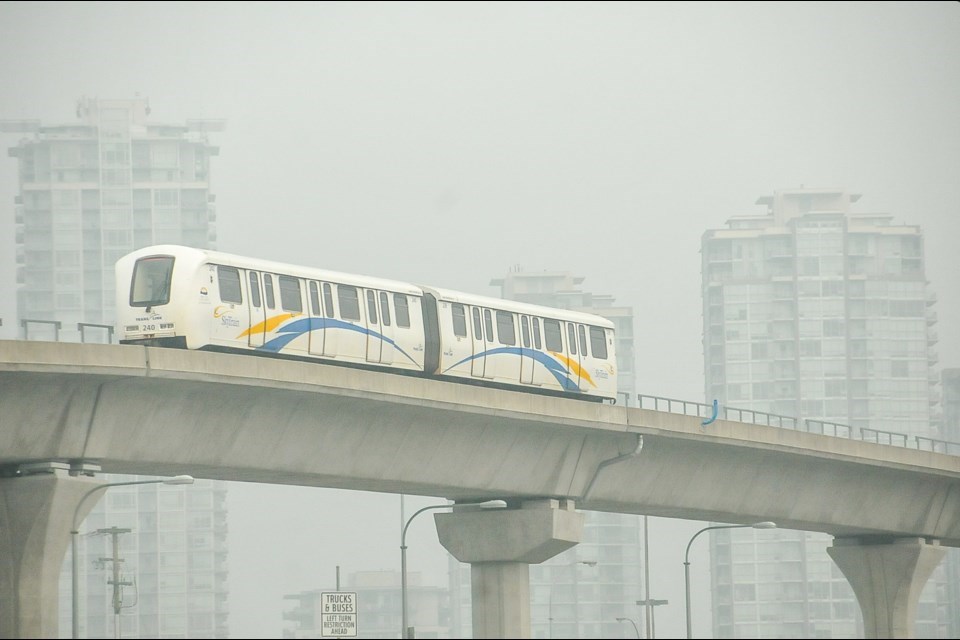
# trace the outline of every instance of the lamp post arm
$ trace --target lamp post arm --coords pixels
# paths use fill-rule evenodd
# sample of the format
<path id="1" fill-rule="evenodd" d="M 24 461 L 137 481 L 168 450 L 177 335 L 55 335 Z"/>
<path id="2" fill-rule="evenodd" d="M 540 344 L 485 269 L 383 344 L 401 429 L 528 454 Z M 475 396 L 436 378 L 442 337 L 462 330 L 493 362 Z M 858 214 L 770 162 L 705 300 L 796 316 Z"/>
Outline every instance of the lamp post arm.
<path id="1" fill-rule="evenodd" d="M 401 537 L 401 547 L 405 549 L 405 538 L 408 528 L 416 516 L 425 511 L 433 509 L 446 508 L 454 505 L 430 505 L 420 509 L 413 513 L 407 521 L 403 529 Z"/>
<path id="2" fill-rule="evenodd" d="M 82 496 L 75 509 L 72 524 L 72 532 L 76 532 L 79 525 L 77 519 L 81 507 L 89 496 L 98 491 L 113 487 L 122 486 L 150 484 L 162 484 L 165 480 L 155 480 L 150 480 L 130 481 L 104 484 L 94 487 L 88 491 Z"/>
<path id="3" fill-rule="evenodd" d="M 696 532 L 689 541 L 686 549 L 684 563 L 689 564 L 689 552 L 693 542 L 700 534 L 710 530 L 736 528 L 749 528 L 751 525 L 716 525 L 706 527 Z"/>

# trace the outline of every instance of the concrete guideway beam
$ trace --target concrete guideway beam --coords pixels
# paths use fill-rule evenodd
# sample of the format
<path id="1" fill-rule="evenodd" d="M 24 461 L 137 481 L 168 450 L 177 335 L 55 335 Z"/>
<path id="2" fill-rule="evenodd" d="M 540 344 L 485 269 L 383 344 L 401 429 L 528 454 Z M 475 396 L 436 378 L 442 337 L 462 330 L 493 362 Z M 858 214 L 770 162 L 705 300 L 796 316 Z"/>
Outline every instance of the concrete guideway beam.
<path id="1" fill-rule="evenodd" d="M 922 538 L 863 537 L 859 538 L 837 538 L 827 552 L 840 569 L 854 590 L 861 608 L 866 638 L 914 638 L 915 615 L 922 589 L 947 551 L 935 540 L 929 541 Z"/>
<path id="2" fill-rule="evenodd" d="M 0 479 L 0 591 L 0 638 L 55 638 L 59 636 L 59 577 L 70 539 L 73 516 L 85 494 L 104 483 L 89 476 L 70 476 L 65 470 L 50 467 L 48 471 Z M 96 505 L 96 500 L 86 500 L 77 515 L 80 521 Z"/>
<path id="3" fill-rule="evenodd" d="M 472 622 L 474 638 L 530 638 L 529 565 L 543 562 L 581 542 L 584 516 L 574 510 L 574 503 L 569 500 L 544 499 L 521 502 L 520 508 L 477 511 L 457 511 L 434 514 L 440 543 L 459 561 L 471 563 Z"/>

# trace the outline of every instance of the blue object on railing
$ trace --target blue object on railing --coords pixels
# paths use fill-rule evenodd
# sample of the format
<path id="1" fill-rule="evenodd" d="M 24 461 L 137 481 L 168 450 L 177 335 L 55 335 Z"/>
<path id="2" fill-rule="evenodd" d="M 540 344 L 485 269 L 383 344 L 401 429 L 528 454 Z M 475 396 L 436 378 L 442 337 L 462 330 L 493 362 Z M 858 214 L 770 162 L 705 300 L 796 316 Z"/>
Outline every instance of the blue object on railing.
<path id="1" fill-rule="evenodd" d="M 706 426 L 710 424 L 716 420 L 718 416 L 719 411 L 719 407 L 718 400 L 714 398 L 713 404 L 713 408 L 712 415 L 709 419 L 702 421 L 702 426 Z"/>

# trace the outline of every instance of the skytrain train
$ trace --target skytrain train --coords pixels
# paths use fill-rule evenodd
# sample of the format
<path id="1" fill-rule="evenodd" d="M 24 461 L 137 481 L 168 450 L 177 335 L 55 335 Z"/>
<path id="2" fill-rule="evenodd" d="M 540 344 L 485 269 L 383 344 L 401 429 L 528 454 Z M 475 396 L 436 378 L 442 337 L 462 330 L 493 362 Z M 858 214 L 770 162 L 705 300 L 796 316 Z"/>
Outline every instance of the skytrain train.
<path id="1" fill-rule="evenodd" d="M 553 394 L 598 401 L 615 401 L 617 385 L 614 323 L 599 316 L 360 275 L 335 272 L 174 245 L 157 245 L 134 251 L 116 262 L 117 330 L 120 343 L 273 356 L 378 369 L 536 393 Z"/>

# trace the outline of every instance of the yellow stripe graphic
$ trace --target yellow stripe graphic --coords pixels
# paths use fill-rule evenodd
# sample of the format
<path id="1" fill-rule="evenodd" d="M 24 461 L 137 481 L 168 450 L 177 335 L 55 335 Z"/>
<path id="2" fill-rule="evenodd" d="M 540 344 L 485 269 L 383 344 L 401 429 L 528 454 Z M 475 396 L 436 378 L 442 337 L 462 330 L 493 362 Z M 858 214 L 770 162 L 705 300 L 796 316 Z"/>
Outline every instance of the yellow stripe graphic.
<path id="1" fill-rule="evenodd" d="M 284 313 L 272 317 L 251 327 L 247 330 L 241 333 L 238 337 L 239 338 L 245 337 L 252 333 L 271 332 L 279 325 L 287 320 L 296 317 L 301 314 L 293 313 Z"/>
<path id="2" fill-rule="evenodd" d="M 568 368 L 572 372 L 578 375 L 589 382 L 592 386 L 596 387 L 597 386 L 588 372 L 575 362 L 563 355 L 555 352 L 549 352 L 559 360 L 561 360 Z"/>

